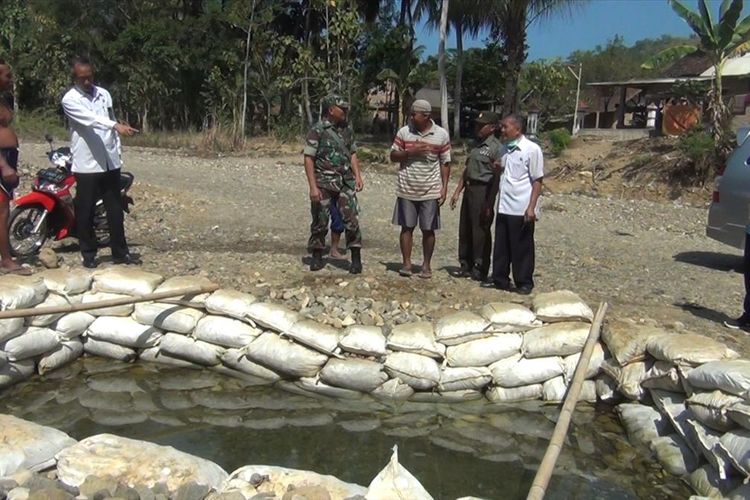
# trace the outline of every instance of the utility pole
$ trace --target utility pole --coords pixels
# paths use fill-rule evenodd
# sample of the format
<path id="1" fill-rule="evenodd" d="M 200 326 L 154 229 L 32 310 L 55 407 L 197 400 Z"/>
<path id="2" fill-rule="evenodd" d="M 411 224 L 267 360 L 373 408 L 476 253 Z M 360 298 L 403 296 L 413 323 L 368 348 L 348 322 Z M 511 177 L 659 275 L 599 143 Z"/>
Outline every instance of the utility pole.
<path id="1" fill-rule="evenodd" d="M 568 70 L 570 71 L 577 82 L 577 87 L 573 119 L 572 130 L 571 128 L 572 136 L 576 134 L 578 130 L 577 124 L 578 118 L 578 110 L 580 95 L 581 80 L 582 70 L 582 63 L 579 63 L 578 71 L 577 75 L 568 65 Z"/>

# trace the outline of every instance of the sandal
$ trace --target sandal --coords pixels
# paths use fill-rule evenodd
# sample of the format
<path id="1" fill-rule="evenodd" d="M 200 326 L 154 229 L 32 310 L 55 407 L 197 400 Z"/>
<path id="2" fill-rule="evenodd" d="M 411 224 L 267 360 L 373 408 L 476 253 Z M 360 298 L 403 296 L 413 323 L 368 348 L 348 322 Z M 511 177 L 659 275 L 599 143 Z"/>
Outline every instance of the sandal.
<path id="1" fill-rule="evenodd" d="M 0 275 L 9 274 L 7 275 L 30 276 L 34 273 L 31 268 L 25 267 L 20 267 L 12 269 L 0 268 Z"/>
<path id="2" fill-rule="evenodd" d="M 432 277 L 432 272 L 423 270 L 419 275 L 420 278 L 425 279 L 431 279 Z"/>
<path id="3" fill-rule="evenodd" d="M 400 276 L 405 277 L 411 277 L 412 275 L 413 274 L 411 269 L 410 268 L 402 267 L 398 272 Z"/>

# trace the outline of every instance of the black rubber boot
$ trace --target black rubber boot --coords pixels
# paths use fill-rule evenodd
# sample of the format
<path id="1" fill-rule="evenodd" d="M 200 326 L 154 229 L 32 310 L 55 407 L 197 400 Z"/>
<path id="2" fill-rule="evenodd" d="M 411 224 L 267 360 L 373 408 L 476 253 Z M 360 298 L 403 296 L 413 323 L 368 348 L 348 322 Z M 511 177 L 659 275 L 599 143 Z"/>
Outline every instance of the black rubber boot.
<path id="1" fill-rule="evenodd" d="M 324 266 L 322 255 L 322 250 L 313 250 L 310 265 L 310 271 L 317 271 L 321 270 Z"/>
<path id="2" fill-rule="evenodd" d="M 351 259 L 350 274 L 362 274 L 361 250 L 360 248 L 351 248 Z"/>

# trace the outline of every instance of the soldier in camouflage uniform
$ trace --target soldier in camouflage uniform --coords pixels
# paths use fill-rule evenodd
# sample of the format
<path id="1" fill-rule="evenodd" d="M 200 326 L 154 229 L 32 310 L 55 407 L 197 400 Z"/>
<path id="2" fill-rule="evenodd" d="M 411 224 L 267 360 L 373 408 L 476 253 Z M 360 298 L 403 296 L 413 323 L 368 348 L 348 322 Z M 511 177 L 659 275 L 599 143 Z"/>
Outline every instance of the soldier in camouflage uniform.
<path id="1" fill-rule="evenodd" d="M 359 226 L 356 192 L 361 191 L 364 185 L 360 172 L 352 130 L 347 124 L 348 103 L 339 96 L 328 96 L 322 101 L 323 117 L 308 133 L 304 150 L 304 164 L 310 192 L 312 223 L 308 248 L 312 255 L 310 270 L 317 271 L 324 267 L 322 256 L 327 235 L 331 203 L 336 203 L 344 222 L 347 248 L 351 250 L 351 260 L 350 273 L 357 274 L 362 273 L 361 252 L 361 234 Z"/>

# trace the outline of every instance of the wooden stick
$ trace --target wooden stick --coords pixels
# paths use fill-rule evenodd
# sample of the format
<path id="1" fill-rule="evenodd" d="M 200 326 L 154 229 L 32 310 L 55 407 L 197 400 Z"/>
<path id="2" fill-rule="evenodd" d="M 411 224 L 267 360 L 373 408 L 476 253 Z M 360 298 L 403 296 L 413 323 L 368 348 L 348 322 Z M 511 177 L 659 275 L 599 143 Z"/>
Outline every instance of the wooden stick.
<path id="1" fill-rule="evenodd" d="M 151 301 L 155 301 L 172 297 L 186 295 L 194 295 L 213 292 L 219 288 L 219 285 L 211 284 L 212 285 L 194 286 L 177 289 L 169 291 L 154 293 L 138 296 L 133 296 L 87 303 L 65 305 L 23 309 L 19 309 L 0 311 L 0 319 L 20 318 L 25 317 L 65 313 L 90 310 Z"/>
<path id="2" fill-rule="evenodd" d="M 598 340 L 601 327 L 608 305 L 605 301 L 599 306 L 568 390 L 550 442 L 528 493 L 527 500 L 542 500 L 544 496 L 558 457 L 561 451 L 575 407 L 578 401 L 590 359 L 595 345 Z"/>

